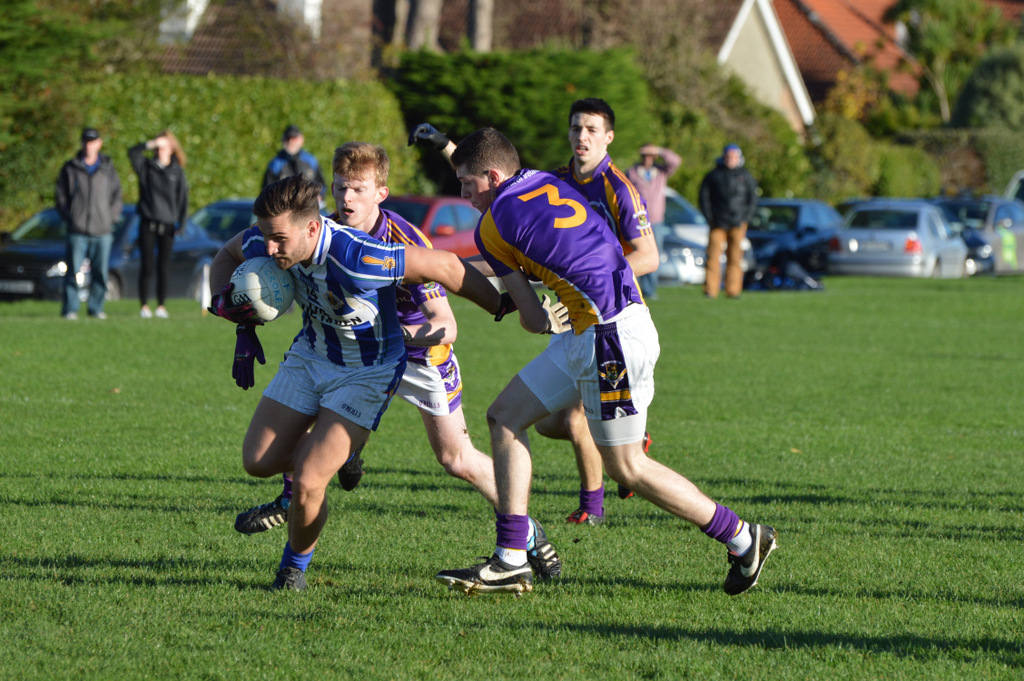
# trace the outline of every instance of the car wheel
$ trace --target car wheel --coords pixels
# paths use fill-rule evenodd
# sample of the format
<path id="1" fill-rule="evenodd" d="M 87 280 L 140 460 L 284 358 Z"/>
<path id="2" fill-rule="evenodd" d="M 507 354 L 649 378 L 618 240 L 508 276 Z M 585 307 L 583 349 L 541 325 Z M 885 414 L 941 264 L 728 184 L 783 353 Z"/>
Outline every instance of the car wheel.
<path id="1" fill-rule="evenodd" d="M 107 289 L 105 299 L 108 301 L 116 301 L 121 300 L 123 293 L 123 289 L 119 276 L 112 272 L 108 274 Z"/>

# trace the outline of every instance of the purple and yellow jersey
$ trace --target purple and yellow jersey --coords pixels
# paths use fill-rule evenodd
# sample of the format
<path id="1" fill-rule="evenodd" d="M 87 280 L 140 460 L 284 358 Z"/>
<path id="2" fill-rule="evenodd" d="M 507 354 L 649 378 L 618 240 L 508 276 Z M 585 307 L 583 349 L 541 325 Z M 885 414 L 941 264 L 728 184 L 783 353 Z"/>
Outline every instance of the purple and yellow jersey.
<path id="1" fill-rule="evenodd" d="M 420 309 L 420 305 L 430 300 L 447 297 L 446 291 L 443 286 L 435 282 L 428 282 L 423 284 L 399 285 L 396 292 L 396 300 L 398 317 L 401 325 L 419 325 L 427 322 L 427 318 Z M 419 229 L 394 212 L 381 209 L 381 215 L 375 227 L 369 232 L 370 236 L 387 243 L 399 243 L 432 248 L 431 242 Z M 410 362 L 428 366 L 437 366 L 443 364 L 453 352 L 450 344 L 430 347 L 406 346 Z"/>
<path id="2" fill-rule="evenodd" d="M 395 303 L 396 287 L 404 275 L 405 255 L 404 245 L 382 243 L 357 230 L 343 227 L 328 218 L 324 218 L 310 266 L 298 264 L 289 269 L 296 282 L 296 301 L 303 310 L 303 327 L 292 343 L 305 342 L 310 349 L 333 363 L 346 366 L 370 366 L 402 361 L 406 353 Z M 246 259 L 267 254 L 264 238 L 256 225 L 244 232 L 242 244 L 243 255 Z"/>
<path id="3" fill-rule="evenodd" d="M 475 236 L 478 249 L 499 278 L 519 269 L 539 279 L 556 293 L 568 310 L 573 329 L 578 334 L 593 324 L 604 323 L 621 312 L 631 303 L 643 303 L 634 274 L 624 256 L 621 248 L 602 217 L 590 207 L 584 196 L 552 174 L 533 170 L 522 170 L 498 187 L 489 209 L 481 216 Z"/>
<path id="4" fill-rule="evenodd" d="M 569 164 L 554 171 L 555 175 L 584 195 L 594 210 L 598 212 L 612 229 L 619 241 L 624 254 L 628 254 L 635 250 L 629 242 L 640 237 L 652 234 L 652 228 L 648 220 L 646 202 L 624 172 L 613 164 L 607 153 L 589 179 L 581 180 L 576 177 L 573 159 Z"/>

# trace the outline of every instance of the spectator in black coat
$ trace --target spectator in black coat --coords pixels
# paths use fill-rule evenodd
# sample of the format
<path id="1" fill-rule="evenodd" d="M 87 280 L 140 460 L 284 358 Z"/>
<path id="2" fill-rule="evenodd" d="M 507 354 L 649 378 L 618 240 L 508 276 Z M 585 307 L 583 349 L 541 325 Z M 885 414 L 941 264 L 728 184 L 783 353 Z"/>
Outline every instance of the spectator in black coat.
<path id="1" fill-rule="evenodd" d="M 103 309 L 107 288 L 109 257 L 113 239 L 113 226 L 120 219 L 123 205 L 121 181 L 109 156 L 99 153 L 104 142 L 98 130 L 90 127 L 82 130 L 80 152 L 64 164 L 57 178 L 55 198 L 56 208 L 68 227 L 66 261 L 62 314 L 65 319 L 76 320 L 80 302 L 77 276 L 85 258 L 90 260 L 91 280 L 87 311 L 90 316 L 97 319 L 105 319 L 106 315 Z"/>
<path id="2" fill-rule="evenodd" d="M 150 281 L 156 271 L 156 294 L 158 306 L 155 312 L 157 318 L 167 318 L 168 314 L 164 304 L 167 291 L 168 270 L 176 231 L 184 227 L 188 212 L 188 186 L 183 169 L 186 164 L 186 156 L 177 138 L 168 129 L 155 137 L 130 148 L 128 154 L 133 168 L 139 179 L 140 193 L 137 209 L 140 219 L 138 240 L 141 256 L 139 280 L 140 314 L 141 318 L 152 318 L 154 314 L 148 304 Z M 148 149 L 154 152 L 151 157 L 144 154 Z M 154 261 L 154 247 L 158 255 Z"/>
<path id="3" fill-rule="evenodd" d="M 725 292 L 728 297 L 738 297 L 742 291 L 743 284 L 742 259 L 742 247 L 749 221 L 753 217 L 757 204 L 757 183 L 744 166 L 744 158 L 741 150 L 736 144 L 729 144 L 723 149 L 723 153 L 716 163 L 716 167 L 705 176 L 701 184 L 699 200 L 701 210 L 710 225 L 709 240 L 706 257 L 706 280 L 704 290 L 707 297 L 716 298 L 721 286 L 721 267 L 720 258 L 724 245 L 726 249 L 726 261 Z"/>
<path id="4" fill-rule="evenodd" d="M 318 182 L 324 189 L 321 195 L 321 209 L 325 205 L 324 201 L 326 186 L 318 160 L 309 152 L 304 149 L 305 137 L 298 126 L 290 124 L 285 129 L 282 138 L 282 147 L 274 158 L 269 162 L 264 175 L 261 189 L 279 180 L 295 175 L 302 175 L 305 179 Z"/>

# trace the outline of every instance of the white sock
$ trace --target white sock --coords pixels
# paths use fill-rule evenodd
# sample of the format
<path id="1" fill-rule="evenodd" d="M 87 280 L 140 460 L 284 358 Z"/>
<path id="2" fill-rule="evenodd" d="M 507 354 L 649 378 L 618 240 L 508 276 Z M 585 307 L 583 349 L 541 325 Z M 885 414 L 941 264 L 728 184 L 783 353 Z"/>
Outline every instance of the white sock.
<path id="1" fill-rule="evenodd" d="M 729 551 L 735 555 L 740 556 L 744 555 L 752 547 L 752 536 L 748 524 L 740 519 L 740 524 L 733 538 L 726 542 L 726 546 Z"/>
<path id="2" fill-rule="evenodd" d="M 512 549 L 501 547 L 496 547 L 495 554 L 502 561 L 514 567 L 518 567 L 523 565 L 527 562 L 525 550 Z"/>

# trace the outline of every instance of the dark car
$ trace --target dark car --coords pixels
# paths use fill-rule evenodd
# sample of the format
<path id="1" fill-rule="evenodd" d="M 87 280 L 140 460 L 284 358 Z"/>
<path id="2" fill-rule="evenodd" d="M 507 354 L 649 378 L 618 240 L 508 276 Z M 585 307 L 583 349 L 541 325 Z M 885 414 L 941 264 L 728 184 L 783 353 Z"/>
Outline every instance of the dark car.
<path id="1" fill-rule="evenodd" d="M 975 257 L 974 267 L 978 272 L 992 271 L 999 273 L 1019 273 L 1024 271 L 1024 203 L 1018 200 L 992 196 L 960 196 L 951 198 L 943 197 L 932 199 L 942 210 L 954 229 L 960 232 L 969 249 L 969 257 Z M 989 257 L 992 261 L 992 267 L 985 270 Z M 968 273 L 973 275 L 972 266 L 969 262 Z"/>
<path id="2" fill-rule="evenodd" d="M 254 224 L 256 220 L 251 210 L 255 200 L 251 198 L 235 198 L 216 201 L 206 205 L 196 211 L 190 216 L 190 220 L 205 230 L 210 237 L 226 243 L 230 238 Z"/>
<path id="3" fill-rule="evenodd" d="M 55 209 L 50 208 L 33 215 L 4 238 L 0 250 L 0 300 L 8 301 L 30 299 L 61 300 L 66 270 L 66 225 Z M 200 300 L 205 270 L 221 246 L 221 242 L 211 238 L 201 227 L 188 220 L 175 239 L 169 268 L 168 297 L 185 297 Z M 139 221 L 133 204 L 124 206 L 121 219 L 115 227 L 110 259 L 107 300 L 138 297 L 138 279 L 141 260 L 137 244 Z M 86 298 L 90 279 L 89 263 L 87 259 L 76 276 L 81 295 Z"/>
<path id="4" fill-rule="evenodd" d="M 480 214 L 469 201 L 459 197 L 406 195 L 386 198 L 380 206 L 396 213 L 420 229 L 428 237 L 434 248 L 452 252 L 462 257 L 478 255 L 474 234 Z"/>
<path id="5" fill-rule="evenodd" d="M 839 212 L 824 202 L 807 199 L 792 199 L 764 198 L 759 200 L 756 212 L 748 226 L 747 237 L 751 242 L 758 269 L 764 269 L 793 261 L 798 262 L 808 273 L 821 273 L 827 270 L 828 264 L 830 239 L 838 233 L 842 225 L 843 219 Z"/>

